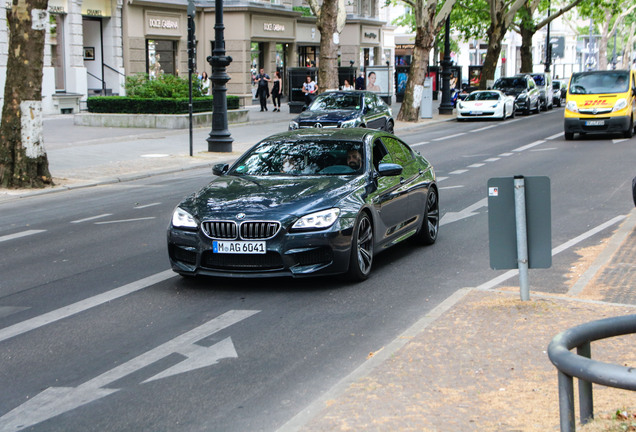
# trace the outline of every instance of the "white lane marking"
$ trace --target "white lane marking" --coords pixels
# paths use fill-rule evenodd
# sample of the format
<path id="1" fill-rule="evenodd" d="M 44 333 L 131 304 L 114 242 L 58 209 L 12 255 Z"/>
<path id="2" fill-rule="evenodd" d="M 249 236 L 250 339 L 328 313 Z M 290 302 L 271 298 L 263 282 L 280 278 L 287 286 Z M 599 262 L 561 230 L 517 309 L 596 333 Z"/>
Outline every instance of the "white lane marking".
<path id="1" fill-rule="evenodd" d="M 81 223 L 98 219 L 110 216 L 112 216 L 112 214 L 108 213 L 104 214 L 103 214 L 95 216 L 82 219 L 78 220 L 71 221 L 70 223 L 74 224 Z"/>
<path id="2" fill-rule="evenodd" d="M 26 230 L 28 231 L 24 231 L 0 237 L 0 242 L 8 241 L 11 240 L 28 236 L 33 235 L 44 232 L 46 232 L 46 230 Z"/>
<path id="3" fill-rule="evenodd" d="M 29 307 L 7 306 L 0 306 L 0 318 L 3 318 L 22 311 L 29 309 Z"/>
<path id="4" fill-rule="evenodd" d="M 542 148 L 538 149 L 534 149 L 530 150 L 532 152 L 537 152 L 548 151 L 557 150 L 557 148 Z"/>
<path id="5" fill-rule="evenodd" d="M 140 156 L 143 158 L 162 158 L 167 157 L 170 155 L 168 154 L 145 154 Z"/>
<path id="6" fill-rule="evenodd" d="M 487 207 L 488 203 L 488 198 L 484 198 L 479 201 L 473 204 L 458 212 L 448 212 L 441 218 L 440 222 L 440 226 L 441 226 L 463 219 L 467 218 L 471 216 L 477 215 L 480 213 L 473 213 L 478 209 L 483 207 Z"/>
<path id="7" fill-rule="evenodd" d="M 553 256 L 574 246 L 584 240 L 615 224 L 626 218 L 625 214 L 614 218 L 564 243 L 557 247 L 552 249 L 551 255 Z M 512 269 L 501 275 L 483 284 L 479 285 L 476 289 L 486 290 L 490 289 L 507 280 L 517 275 L 518 273 L 518 269 Z"/>
<path id="8" fill-rule="evenodd" d="M 453 171 L 448 174 L 454 175 L 457 175 L 462 174 L 466 172 L 468 172 L 468 170 L 455 170 L 457 171 Z"/>
<path id="9" fill-rule="evenodd" d="M 143 217 L 141 218 L 136 218 L 121 220 L 107 221 L 99 222 L 95 222 L 96 225 L 112 224 L 121 223 L 133 222 L 147 220 L 156 219 L 156 217 Z"/>
<path id="10" fill-rule="evenodd" d="M 520 152 L 531 148 L 541 144 L 545 142 L 545 140 L 539 140 L 537 141 L 536 141 L 527 145 L 523 146 L 513 150 L 515 152 Z"/>
<path id="11" fill-rule="evenodd" d="M 144 209 L 150 207 L 152 207 L 157 206 L 162 204 L 159 202 L 155 202 L 157 203 L 152 203 L 148 204 L 140 205 L 133 207 L 135 210 Z"/>
<path id="12" fill-rule="evenodd" d="M 440 141 L 450 139 L 461 136 L 467 134 L 462 132 L 463 133 L 459 133 L 442 137 L 440 137 L 432 140 L 435 141 Z"/>
<path id="13" fill-rule="evenodd" d="M 419 146 L 421 145 L 425 145 L 431 143 L 428 141 L 421 141 L 423 142 L 419 142 L 414 144 L 410 144 L 411 147 Z"/>
<path id="14" fill-rule="evenodd" d="M 491 126 L 487 126 L 477 129 L 473 130 L 473 132 L 477 132 L 486 130 L 492 128 L 499 126 L 497 125 L 489 125 Z"/>
<path id="15" fill-rule="evenodd" d="M 186 359 L 149 379 L 146 382 L 213 365 L 223 358 L 238 358 L 233 343 L 229 337 L 209 347 L 199 346 L 197 342 L 253 315 L 260 312 L 252 310 L 231 310 L 214 319 L 126 362 L 76 387 L 50 387 L 0 418 L 0 430 L 20 430 L 42 422 L 118 391 L 116 388 L 103 388 L 126 376 L 175 353 L 186 357 Z"/>
<path id="16" fill-rule="evenodd" d="M 614 139 L 612 140 L 614 144 L 616 144 L 626 141 L 628 141 L 628 139 Z"/>
<path id="17" fill-rule="evenodd" d="M 448 177 L 437 177 L 437 179 L 436 179 L 438 183 L 444 180 L 448 179 Z"/>
<path id="18" fill-rule="evenodd" d="M 484 162 L 494 162 L 499 160 L 501 159 L 497 157 L 495 158 L 489 158 L 484 160 Z"/>
<path id="19" fill-rule="evenodd" d="M 560 132 L 552 136 L 545 138 L 546 140 L 550 140 L 555 139 L 564 135 L 564 132 Z"/>
<path id="20" fill-rule="evenodd" d="M 511 156 L 514 154 L 512 153 L 503 153 L 498 156 L 503 157 Z"/>
<path id="21" fill-rule="evenodd" d="M 469 165 L 468 168 L 477 168 L 481 167 L 485 165 L 484 163 L 474 163 L 476 164 Z"/>
<path id="22" fill-rule="evenodd" d="M 77 302 L 21 322 L 0 330 L 0 342 L 71 316 L 102 304 L 124 296 L 169 279 L 177 275 L 171 270 L 166 270 L 161 272 L 109 291 Z"/>
<path id="23" fill-rule="evenodd" d="M 438 188 L 441 190 L 445 190 L 452 189 L 462 188 L 465 186 L 461 185 L 455 185 L 457 186 L 452 186 L 442 187 Z"/>

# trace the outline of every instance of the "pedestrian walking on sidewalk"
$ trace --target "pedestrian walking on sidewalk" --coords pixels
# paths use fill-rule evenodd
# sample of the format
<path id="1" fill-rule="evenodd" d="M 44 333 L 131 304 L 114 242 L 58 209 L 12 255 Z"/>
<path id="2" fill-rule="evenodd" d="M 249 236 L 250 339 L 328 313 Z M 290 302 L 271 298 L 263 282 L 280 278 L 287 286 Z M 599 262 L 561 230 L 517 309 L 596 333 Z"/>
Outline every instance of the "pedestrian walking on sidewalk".
<path id="1" fill-rule="evenodd" d="M 281 76 L 279 71 L 275 71 L 275 76 L 273 80 L 273 85 L 271 94 L 274 107 L 273 112 L 280 112 L 281 102 L 280 104 L 282 92 L 282 81 Z"/>
<path id="2" fill-rule="evenodd" d="M 265 73 L 263 68 L 261 68 L 259 73 L 256 78 L 257 84 L 258 84 L 257 91 L 257 96 L 259 99 L 261 107 L 261 111 L 267 111 L 267 99 L 269 96 L 269 89 L 268 84 L 271 80 L 268 74 Z"/>

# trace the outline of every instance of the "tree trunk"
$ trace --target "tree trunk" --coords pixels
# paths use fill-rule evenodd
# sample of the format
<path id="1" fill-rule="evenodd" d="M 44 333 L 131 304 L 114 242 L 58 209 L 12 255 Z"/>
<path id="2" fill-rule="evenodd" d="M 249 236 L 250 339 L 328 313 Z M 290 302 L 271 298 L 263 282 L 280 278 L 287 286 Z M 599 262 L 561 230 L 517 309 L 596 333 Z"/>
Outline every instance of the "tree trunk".
<path id="1" fill-rule="evenodd" d="M 519 15 L 521 18 L 520 30 L 519 31 L 522 41 L 520 49 L 521 62 L 520 71 L 522 73 L 533 73 L 532 40 L 537 30 L 537 29 L 533 21 L 533 12 L 527 4 L 521 8 Z"/>
<path id="2" fill-rule="evenodd" d="M 48 167 L 48 160 L 43 146 L 42 133 L 42 97 L 41 99 L 45 32 L 47 21 L 47 0 L 14 0 L 11 9 L 7 9 L 7 23 L 9 30 L 9 44 L 6 81 L 4 92 L 4 105 L 2 111 L 2 123 L 0 127 L 0 186 L 5 188 L 38 187 L 53 183 Z"/>
<path id="3" fill-rule="evenodd" d="M 611 10 L 605 10 L 605 20 L 600 26 L 600 41 L 598 46 L 599 48 L 599 59 L 598 70 L 607 70 L 608 68 L 607 53 L 608 37 L 610 22 L 612 15 Z"/>
<path id="4" fill-rule="evenodd" d="M 419 119 L 419 115 L 424 79 L 425 79 L 428 65 L 428 59 L 430 51 L 431 41 L 427 44 L 421 44 L 417 43 L 418 40 L 422 41 L 424 38 L 422 29 L 418 27 L 416 34 L 416 42 L 413 49 L 413 55 L 402 104 L 397 117 L 398 121 L 417 122 Z"/>
<path id="5" fill-rule="evenodd" d="M 338 89 L 338 83 L 337 46 L 334 42 L 334 35 L 337 31 L 338 0 L 325 0 L 323 3 L 320 16 L 317 23 L 317 26 L 321 35 L 320 47 L 318 76 L 319 92 L 331 89 Z"/>
<path id="6" fill-rule="evenodd" d="M 501 43 L 506 33 L 506 28 L 502 25 L 495 26 L 492 24 L 487 33 L 489 44 L 482 70 L 482 78 L 478 89 L 483 90 L 487 89 L 488 81 L 493 81 L 495 74 L 501 51 L 502 45 Z"/>

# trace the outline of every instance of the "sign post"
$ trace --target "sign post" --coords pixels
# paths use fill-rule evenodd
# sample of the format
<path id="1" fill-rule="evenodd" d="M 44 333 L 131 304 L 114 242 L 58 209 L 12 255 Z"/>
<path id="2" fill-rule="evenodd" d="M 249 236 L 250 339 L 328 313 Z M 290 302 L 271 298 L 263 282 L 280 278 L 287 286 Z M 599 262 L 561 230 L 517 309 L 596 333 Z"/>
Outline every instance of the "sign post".
<path id="1" fill-rule="evenodd" d="M 490 266 L 494 269 L 519 269 L 521 301 L 529 300 L 528 268 L 549 268 L 551 264 L 551 220 L 550 181 L 548 177 L 532 177 L 516 176 L 512 178 L 491 178 L 488 182 L 488 209 Z"/>

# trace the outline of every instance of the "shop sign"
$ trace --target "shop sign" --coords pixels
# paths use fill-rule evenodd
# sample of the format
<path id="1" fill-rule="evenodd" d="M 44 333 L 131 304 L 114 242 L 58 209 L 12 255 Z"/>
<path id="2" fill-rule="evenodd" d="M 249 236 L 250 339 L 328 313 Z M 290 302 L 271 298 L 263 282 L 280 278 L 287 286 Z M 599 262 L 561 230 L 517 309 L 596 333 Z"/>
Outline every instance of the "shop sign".
<path id="1" fill-rule="evenodd" d="M 279 32 L 284 32 L 285 30 L 285 25 L 283 24 L 273 23 L 269 22 L 265 22 L 263 25 L 263 29 L 266 31 Z"/>
<path id="2" fill-rule="evenodd" d="M 290 40 L 295 39 L 295 24 L 293 20 L 285 18 L 268 16 L 254 16 L 253 14 L 251 25 L 251 36 L 254 37 L 270 38 L 275 37 L 279 40 L 286 39 Z"/>
<path id="3" fill-rule="evenodd" d="M 145 18 L 145 32 L 147 35 L 170 36 L 181 36 L 182 30 L 181 22 L 182 16 L 178 14 L 160 13 L 155 12 L 153 13 L 146 13 Z"/>
<path id="4" fill-rule="evenodd" d="M 379 28 L 373 27 L 362 27 L 361 31 L 362 35 L 362 41 L 366 43 L 378 44 L 380 42 L 379 39 Z"/>
<path id="5" fill-rule="evenodd" d="M 103 17 L 111 17 L 111 4 L 110 0 L 84 0 L 82 4 L 82 15 L 86 16 Z"/>
<path id="6" fill-rule="evenodd" d="M 67 2 L 64 0 L 49 0 L 48 5 L 48 12 L 52 14 L 65 14 L 66 12 L 66 6 Z"/>

